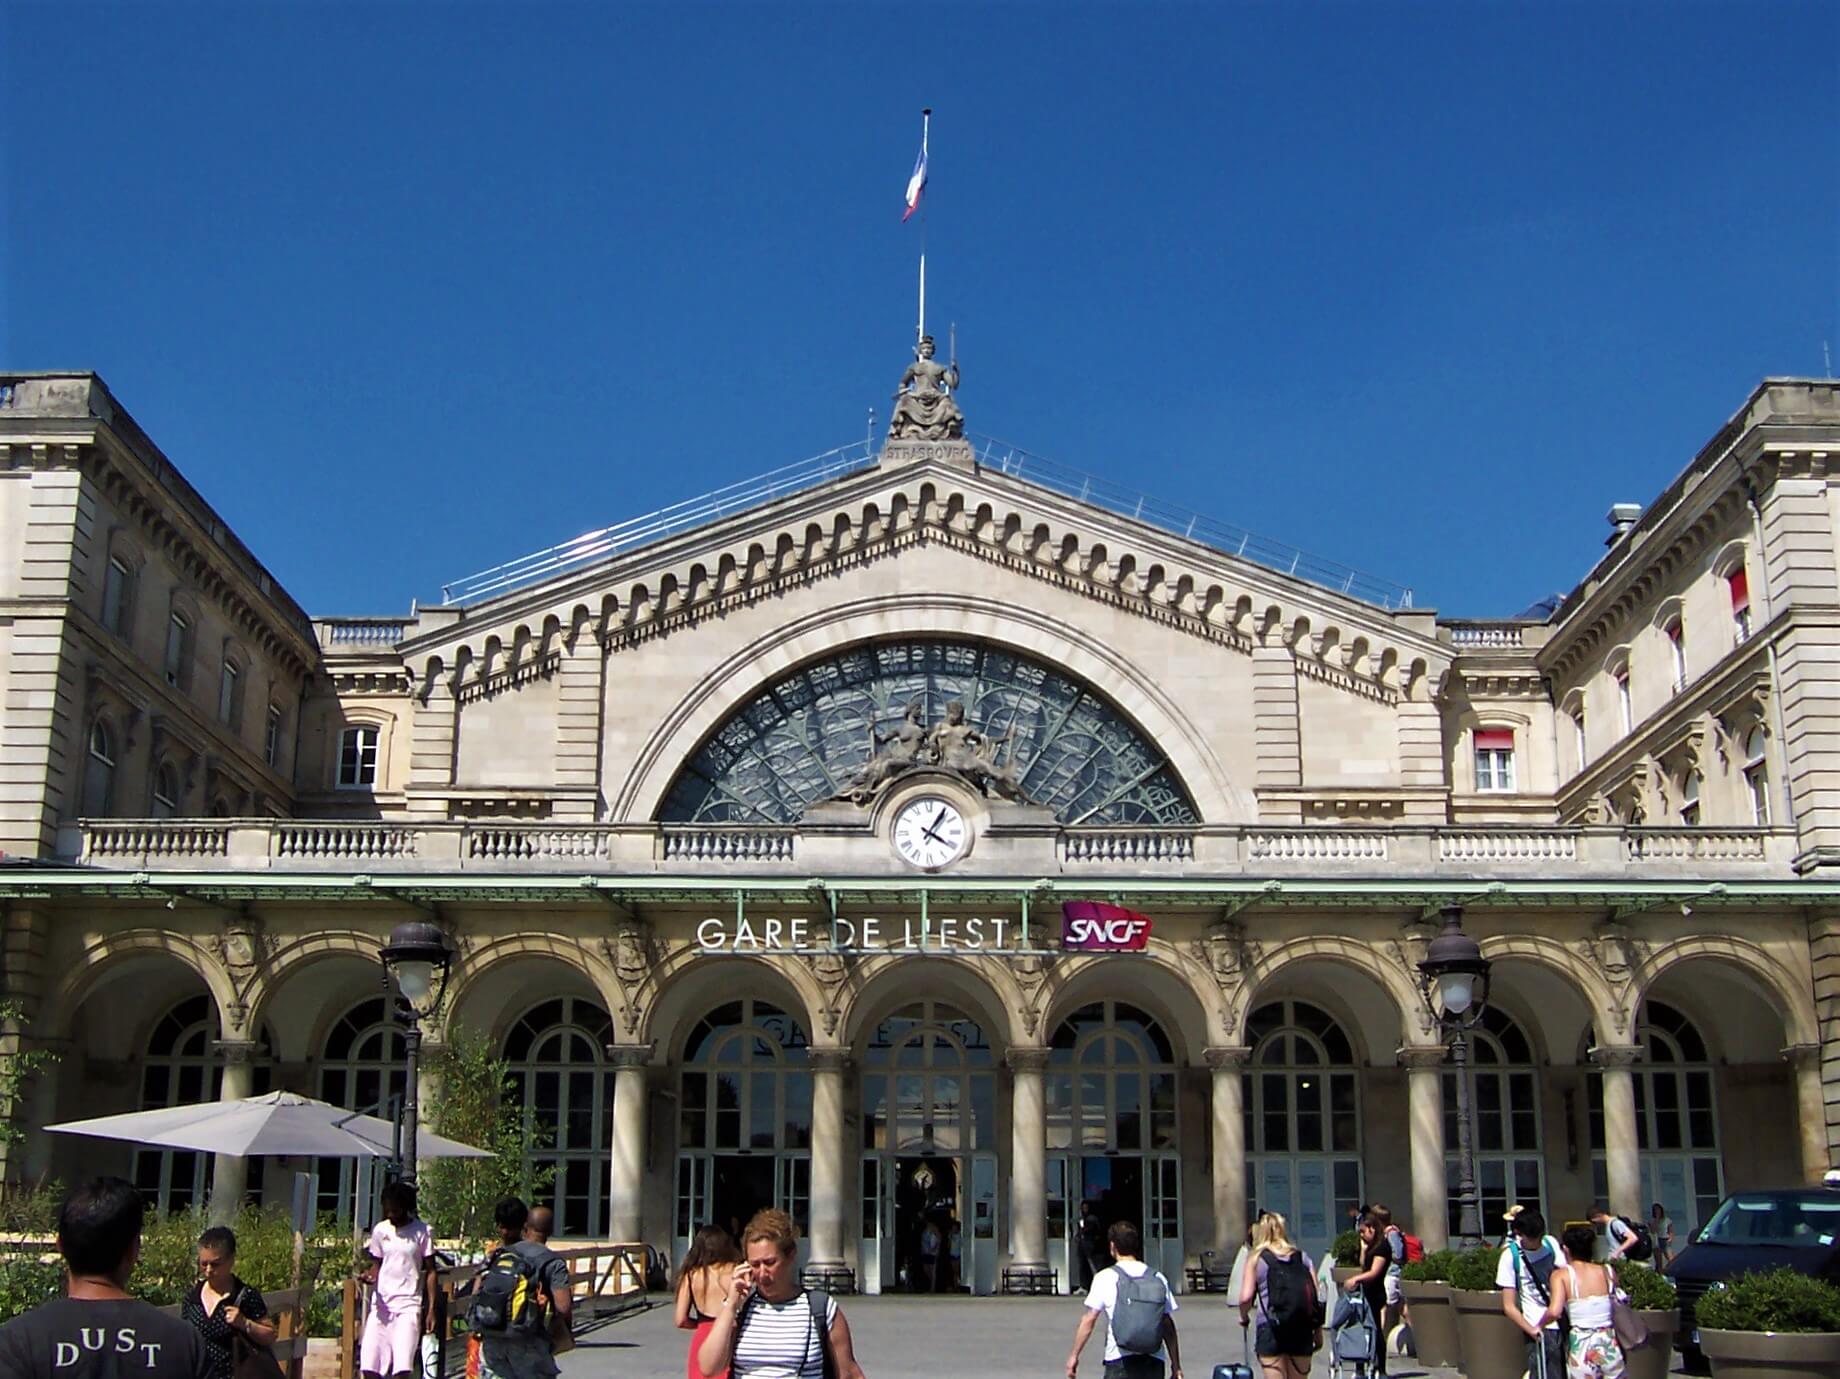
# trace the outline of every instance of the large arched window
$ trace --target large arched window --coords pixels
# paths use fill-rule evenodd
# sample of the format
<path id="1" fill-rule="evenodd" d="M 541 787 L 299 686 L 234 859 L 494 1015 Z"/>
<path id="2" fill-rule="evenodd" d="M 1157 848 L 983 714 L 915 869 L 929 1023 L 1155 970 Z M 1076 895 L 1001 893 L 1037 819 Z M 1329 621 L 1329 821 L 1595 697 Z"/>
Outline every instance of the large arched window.
<path id="1" fill-rule="evenodd" d="M 1469 1072 L 1475 1170 L 1484 1223 L 1499 1220 L 1510 1203 L 1545 1202 L 1536 1062 L 1530 1042 L 1519 1025 L 1496 1005 L 1485 1008 L 1480 1025 L 1471 1032 Z M 1447 1200 L 1450 1233 L 1454 1237 L 1461 1229 L 1457 1192 L 1458 1094 L 1457 1072 L 1447 1065 L 1443 1075 L 1443 1109 L 1447 1175 L 1450 1189 Z"/>
<path id="2" fill-rule="evenodd" d="M 1246 1025 L 1251 1067 L 1243 1079 L 1246 1142 L 1249 1150 L 1248 1208 L 1277 1211 L 1289 1219 L 1292 1236 L 1319 1258 L 1352 1209 L 1362 1202 L 1359 1078 L 1352 1042 L 1335 1018 L 1317 1005 L 1288 998 L 1254 1009 Z"/>
<path id="3" fill-rule="evenodd" d="M 318 1082 L 320 1099 L 347 1109 L 391 1119 L 396 1116 L 406 1086 L 404 1030 L 381 995 L 351 1006 L 331 1027 L 323 1045 Z M 349 1222 L 354 1207 L 353 1195 L 356 1185 L 353 1160 L 326 1158 L 318 1161 L 317 1209 Z"/>
<path id="4" fill-rule="evenodd" d="M 996 1149 L 994 1057 L 981 1025 L 940 1002 L 926 1001 L 898 1011 L 880 1024 L 864 1052 L 862 1125 L 864 1151 L 958 1154 L 968 1150 Z"/>
<path id="5" fill-rule="evenodd" d="M 796 823 L 808 806 L 842 792 L 867 758 L 872 733 L 897 726 L 910 702 L 919 700 L 927 726 L 940 722 L 950 701 L 962 701 L 970 726 L 1000 742 L 996 762 L 1012 768 L 1025 799 L 1051 809 L 1063 823 L 1183 825 L 1199 821 L 1192 799 L 1163 754 L 1101 692 L 1034 658 L 980 643 L 940 640 L 901 640 L 858 646 L 806 665 L 767 686 L 705 740 L 684 766 L 667 794 L 660 816 L 666 822 Z"/>
<path id="6" fill-rule="evenodd" d="M 1643 1209 L 1656 1200 L 1664 1203 L 1680 1237 L 1708 1220 L 1724 1194 L 1712 1061 L 1703 1035 L 1685 1012 L 1656 1000 L 1644 1001 L 1638 1020 L 1638 1042 L 1644 1054 L 1632 1070 Z M 1608 1200 L 1602 1075 L 1594 1072 L 1589 1077 L 1589 1126 L 1594 1149 L 1593 1176 L 1597 1199 Z M 1587 1033 L 1587 1048 L 1595 1044 L 1594 1030 Z"/>
<path id="7" fill-rule="evenodd" d="M 612 1018 L 597 1002 L 565 996 L 545 1002 L 526 1013 L 510 1030 L 503 1049 L 522 1099 L 527 1168 L 553 1171 L 552 1193 L 559 1235 L 599 1237 L 604 1229 L 605 1182 L 614 1098 L 614 1076 L 604 1051 L 613 1038 Z"/>
<path id="8" fill-rule="evenodd" d="M 685 1042 L 679 1079 L 678 1237 L 685 1241 L 697 1227 L 711 1220 L 745 1219 L 754 1209 L 771 1204 L 789 1212 L 803 1233 L 808 1213 L 813 1080 L 808 1065 L 809 1034 L 795 1017 L 766 1001 L 749 998 L 719 1005 L 695 1025 Z"/>
<path id="9" fill-rule="evenodd" d="M 149 1110 L 216 1100 L 222 1093 L 223 1057 L 218 1049 L 219 1027 L 215 1004 L 207 993 L 178 1001 L 155 1025 L 147 1039 L 141 1065 L 140 1109 Z M 151 1206 L 164 1211 L 185 1211 L 203 1207 L 208 1202 L 214 1155 L 196 1151 L 136 1150 L 132 1178 Z M 272 1072 L 272 1056 L 265 1030 L 258 1045 L 252 1073 L 252 1094 L 267 1092 Z M 247 1186 L 250 1193 L 260 1193 L 262 1159 L 249 1160 Z"/>

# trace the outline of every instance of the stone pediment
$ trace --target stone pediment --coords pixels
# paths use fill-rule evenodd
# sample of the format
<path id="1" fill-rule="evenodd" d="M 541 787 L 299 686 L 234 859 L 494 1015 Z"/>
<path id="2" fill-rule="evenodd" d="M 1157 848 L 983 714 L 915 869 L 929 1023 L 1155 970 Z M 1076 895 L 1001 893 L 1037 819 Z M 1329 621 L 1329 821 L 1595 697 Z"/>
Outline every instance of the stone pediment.
<path id="1" fill-rule="evenodd" d="M 474 681 L 511 675 L 526 658 L 546 659 L 590 636 L 612 655 L 648 639 L 670 636 L 726 611 L 926 545 L 958 551 L 1024 582 L 1043 582 L 1212 644 L 1249 654 L 1259 647 L 1289 649 L 1302 675 L 1380 702 L 1425 698 L 1450 665 L 1450 652 L 1434 639 L 1431 614 L 1390 612 L 997 470 L 980 467 L 966 442 L 890 441 L 879 464 L 624 553 L 590 567 L 468 607 L 426 609 L 399 649 L 419 689 L 443 679 L 463 694 Z"/>

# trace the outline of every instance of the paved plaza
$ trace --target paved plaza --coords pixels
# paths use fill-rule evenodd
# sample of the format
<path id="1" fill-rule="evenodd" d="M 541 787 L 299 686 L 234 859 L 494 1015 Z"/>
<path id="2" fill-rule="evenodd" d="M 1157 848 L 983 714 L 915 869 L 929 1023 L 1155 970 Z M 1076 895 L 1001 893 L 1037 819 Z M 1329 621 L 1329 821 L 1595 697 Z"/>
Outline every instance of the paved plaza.
<path id="1" fill-rule="evenodd" d="M 950 1298 L 853 1297 L 840 1300 L 856 1337 L 858 1355 L 868 1379 L 993 1379 L 1029 1376 L 1052 1379 L 1061 1374 L 1081 1308 L 1077 1298 Z M 593 1333 L 561 1363 L 564 1379 L 684 1379 L 689 1333 L 673 1328 L 671 1307 L 662 1305 Z M 1186 1375 L 1207 1379 L 1215 1364 L 1241 1357 L 1241 1340 L 1236 1311 L 1219 1294 L 1182 1298 L 1178 1319 Z M 1102 1369 L 1103 1332 L 1096 1332 L 1082 1356 L 1080 1374 L 1099 1379 Z M 1452 1379 L 1453 1370 L 1427 1370 L 1409 1359 L 1392 1371 L 1392 1379 Z M 1312 1373 L 1318 1379 L 1328 1374 L 1327 1356 L 1319 1354 Z"/>

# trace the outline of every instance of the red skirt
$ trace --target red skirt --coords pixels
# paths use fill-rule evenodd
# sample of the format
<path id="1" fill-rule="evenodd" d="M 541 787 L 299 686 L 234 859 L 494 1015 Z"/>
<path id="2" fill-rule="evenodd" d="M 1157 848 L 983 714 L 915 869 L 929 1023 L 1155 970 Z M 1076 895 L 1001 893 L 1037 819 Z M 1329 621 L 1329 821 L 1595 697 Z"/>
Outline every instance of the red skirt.
<path id="1" fill-rule="evenodd" d="M 687 1379 L 703 1379 L 698 1363 L 698 1354 L 703 1343 L 715 1324 L 714 1319 L 705 1319 L 698 1324 L 692 1336 L 687 1359 Z M 727 1379 L 727 1369 L 725 1368 L 716 1375 L 716 1379 Z"/>

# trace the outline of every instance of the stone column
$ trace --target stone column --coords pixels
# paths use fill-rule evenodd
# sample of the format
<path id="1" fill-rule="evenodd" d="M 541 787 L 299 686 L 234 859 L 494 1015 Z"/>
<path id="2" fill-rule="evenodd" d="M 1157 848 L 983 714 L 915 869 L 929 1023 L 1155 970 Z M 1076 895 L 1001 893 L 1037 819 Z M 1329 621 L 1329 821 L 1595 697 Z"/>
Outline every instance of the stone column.
<path id="1" fill-rule="evenodd" d="M 1398 1055 L 1407 1070 L 1412 1226 L 1428 1250 L 1445 1248 L 1448 1243 L 1448 1181 L 1446 1169 L 1441 1075 L 1448 1055 L 1444 1044 L 1402 1047 Z"/>
<path id="2" fill-rule="evenodd" d="M 1819 1184 L 1830 1166 L 1826 1118 L 1825 1093 L 1822 1078 L 1821 1046 L 1817 1044 L 1797 1044 L 1784 1049 L 1784 1054 L 1795 1070 L 1802 1182 L 1812 1185 Z"/>
<path id="3" fill-rule="evenodd" d="M 247 1159 L 242 1156 L 219 1152 L 214 1155 L 213 1182 L 209 1213 L 211 1224 L 228 1224 L 234 1218 L 247 1192 Z M 258 1047 L 253 1041 L 230 1040 L 215 1042 L 214 1051 L 224 1060 L 218 1100 L 225 1102 L 241 1100 L 253 1095 L 253 1062 Z"/>
<path id="4" fill-rule="evenodd" d="M 1232 1264 L 1247 1227 L 1247 1172 L 1243 1096 L 1244 1066 L 1252 1051 L 1244 1046 L 1216 1046 L 1207 1048 L 1204 1055 L 1211 1072 L 1212 1092 L 1212 1191 L 1214 1218 L 1212 1244 L 1217 1266 Z"/>
<path id="5" fill-rule="evenodd" d="M 608 1236 L 615 1242 L 635 1242 L 643 1239 L 643 1192 L 648 1134 L 648 1065 L 652 1057 L 653 1045 L 610 1045 L 606 1051 L 615 1069 L 615 1090 L 610 1167 Z"/>
<path id="6" fill-rule="evenodd" d="M 807 1053 L 813 1079 L 813 1111 L 810 1194 L 810 1267 L 822 1271 L 841 1271 L 844 1266 L 845 1151 L 844 1110 L 846 1077 L 852 1065 L 845 1050 L 838 1048 L 812 1048 Z"/>
<path id="7" fill-rule="evenodd" d="M 1632 1066 L 1643 1058 L 1642 1047 L 1631 1045 L 1600 1045 L 1589 1052 L 1602 1071 L 1606 1170 L 1609 1209 L 1631 1215 L 1640 1207 L 1640 1169 Z"/>
<path id="8" fill-rule="evenodd" d="M 1050 1054 L 1046 1048 L 1020 1047 L 1011 1049 L 1005 1058 L 1012 1075 L 1010 1198 L 1010 1255 L 1012 1264 L 1047 1266 L 1045 1174 L 1046 1141 L 1044 1076 Z"/>

